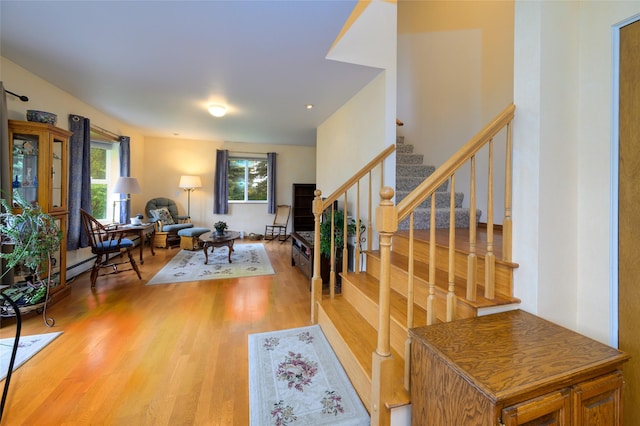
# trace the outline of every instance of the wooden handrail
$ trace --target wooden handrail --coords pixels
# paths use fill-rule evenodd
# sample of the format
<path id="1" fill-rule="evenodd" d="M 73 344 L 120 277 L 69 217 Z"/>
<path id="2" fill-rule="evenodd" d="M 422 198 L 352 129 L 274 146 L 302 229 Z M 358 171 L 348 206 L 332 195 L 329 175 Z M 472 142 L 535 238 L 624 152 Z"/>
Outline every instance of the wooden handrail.
<path id="1" fill-rule="evenodd" d="M 370 172 L 376 166 L 394 152 L 396 148 L 394 143 L 385 149 L 356 173 L 342 185 L 326 198 L 323 201 L 323 209 L 326 209 L 344 193 Z"/>
<path id="2" fill-rule="evenodd" d="M 399 223 L 403 220 L 423 202 L 430 195 L 439 187 L 447 181 L 451 175 L 467 161 L 491 139 L 505 127 L 513 119 L 515 111 L 515 105 L 511 104 L 499 114 L 450 158 L 406 197 L 402 201 L 397 204 Z"/>
<path id="3" fill-rule="evenodd" d="M 317 189 L 314 194 L 313 208 L 314 218 L 314 239 L 313 266 L 311 308 L 311 321 L 317 324 L 317 304 L 322 298 L 322 282 L 320 266 L 320 247 L 321 243 L 320 232 L 321 217 L 324 211 L 331 207 L 331 235 L 335 234 L 333 203 L 342 196 L 344 197 L 344 216 L 343 231 L 344 239 L 342 261 L 343 272 L 347 270 L 348 258 L 347 237 L 347 193 L 352 187 L 357 186 L 356 223 L 360 224 L 360 180 L 367 176 L 369 177 L 368 215 L 368 241 L 371 241 L 372 209 L 372 170 L 379 166 L 383 166 L 384 160 L 392 154 L 396 149 L 395 145 L 390 145 L 382 151 L 330 195 L 323 200 L 321 190 Z M 335 282 L 336 278 L 335 267 L 335 258 L 336 248 L 334 244 L 334 238 L 331 238 L 331 250 L 329 280 L 331 298 L 335 297 Z M 360 242 L 360 227 L 357 225 L 356 238 Z M 382 184 L 384 184 L 384 173 L 381 173 Z M 357 256 L 361 248 L 357 247 Z M 356 256 L 356 264 L 360 257 Z M 359 265 L 355 268 L 359 273 Z"/>

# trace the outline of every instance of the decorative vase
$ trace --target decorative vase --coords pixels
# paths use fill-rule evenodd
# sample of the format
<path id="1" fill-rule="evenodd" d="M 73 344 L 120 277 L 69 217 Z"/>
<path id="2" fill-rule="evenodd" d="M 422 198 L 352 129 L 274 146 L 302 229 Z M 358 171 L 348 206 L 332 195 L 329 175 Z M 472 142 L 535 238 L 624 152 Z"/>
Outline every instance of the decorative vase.
<path id="1" fill-rule="evenodd" d="M 216 236 L 220 237 L 223 236 L 225 231 L 223 230 L 218 230 L 217 228 L 216 232 Z"/>
<path id="2" fill-rule="evenodd" d="M 31 186 L 32 184 L 32 178 L 31 174 L 32 172 L 32 168 L 27 168 L 27 173 L 23 180 L 22 185 L 24 187 Z"/>

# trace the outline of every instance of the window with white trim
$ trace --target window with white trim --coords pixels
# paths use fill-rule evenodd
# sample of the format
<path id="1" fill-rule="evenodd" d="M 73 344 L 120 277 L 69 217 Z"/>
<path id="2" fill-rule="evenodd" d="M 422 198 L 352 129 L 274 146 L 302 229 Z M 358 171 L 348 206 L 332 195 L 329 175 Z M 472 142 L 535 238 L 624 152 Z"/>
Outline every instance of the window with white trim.
<path id="1" fill-rule="evenodd" d="M 91 141 L 90 160 L 91 188 L 91 197 L 92 215 L 97 219 L 103 222 L 114 222 L 112 205 L 119 195 L 113 193 L 112 189 L 116 182 L 119 175 L 119 143 L 109 142 Z"/>
<path id="2" fill-rule="evenodd" d="M 228 201 L 231 203 L 267 202 L 268 188 L 268 163 L 266 158 L 257 158 L 233 157 L 228 160 Z"/>

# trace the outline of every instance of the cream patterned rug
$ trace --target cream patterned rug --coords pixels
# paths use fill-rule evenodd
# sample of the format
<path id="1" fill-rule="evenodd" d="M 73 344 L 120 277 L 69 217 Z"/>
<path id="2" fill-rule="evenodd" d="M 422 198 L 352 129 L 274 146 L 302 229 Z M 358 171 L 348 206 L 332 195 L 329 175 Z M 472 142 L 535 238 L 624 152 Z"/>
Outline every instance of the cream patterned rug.
<path id="1" fill-rule="evenodd" d="M 228 263 L 228 247 L 215 248 L 213 255 L 209 252 L 207 265 L 204 264 L 205 256 L 202 250 L 193 251 L 187 250 L 182 250 L 146 284 L 148 285 L 177 283 L 184 282 L 265 275 L 273 275 L 274 271 L 264 248 L 262 244 L 236 244 L 231 255 L 232 263 Z"/>
<path id="2" fill-rule="evenodd" d="M 27 336 L 20 336 L 18 346 L 16 357 L 13 368 L 14 371 L 26 362 L 61 334 L 62 332 L 49 333 Z M 14 337 L 0 339 L 0 380 L 4 380 L 6 377 L 15 339 Z"/>
<path id="3" fill-rule="evenodd" d="M 313 326 L 249 335 L 249 368 L 250 424 L 254 426 L 271 425 L 283 426 L 288 425 L 369 425 L 370 420 L 369 416 L 318 324 Z"/>

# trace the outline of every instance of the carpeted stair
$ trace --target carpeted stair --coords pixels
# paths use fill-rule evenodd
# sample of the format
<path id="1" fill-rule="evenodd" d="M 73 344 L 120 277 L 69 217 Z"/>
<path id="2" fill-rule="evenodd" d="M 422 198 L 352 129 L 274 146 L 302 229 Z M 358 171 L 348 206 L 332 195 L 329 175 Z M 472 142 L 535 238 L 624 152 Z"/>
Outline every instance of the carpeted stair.
<path id="1" fill-rule="evenodd" d="M 424 159 L 422 154 L 413 154 L 413 145 L 404 143 L 404 136 L 398 136 L 396 142 L 396 201 L 399 202 L 435 171 L 435 167 L 424 165 Z M 450 219 L 450 201 L 451 193 L 448 189 L 448 180 L 436 192 L 436 228 L 448 228 Z M 455 227 L 460 228 L 469 228 L 470 209 L 462 207 L 464 193 L 455 192 Z M 430 197 L 415 210 L 414 223 L 415 229 L 430 229 L 430 215 L 431 197 Z M 407 219 L 399 224 L 399 230 L 409 230 L 409 220 Z M 476 222 L 480 218 L 480 213 L 479 209 L 476 213 Z"/>

